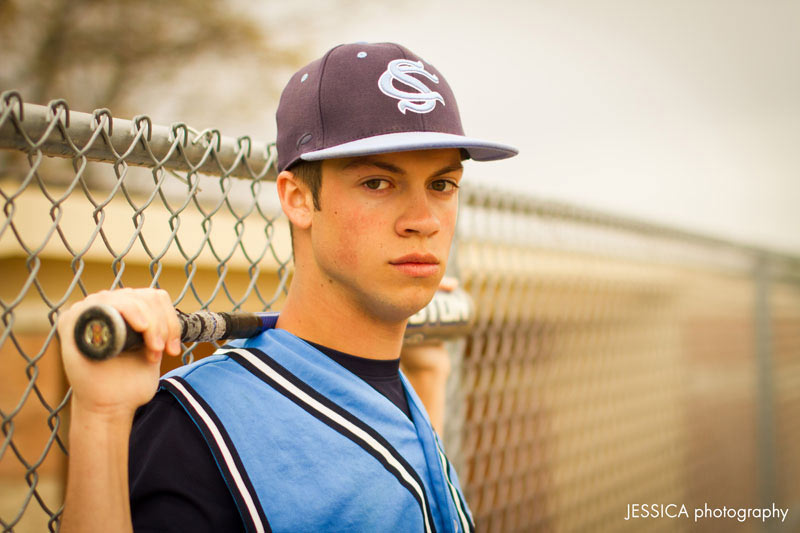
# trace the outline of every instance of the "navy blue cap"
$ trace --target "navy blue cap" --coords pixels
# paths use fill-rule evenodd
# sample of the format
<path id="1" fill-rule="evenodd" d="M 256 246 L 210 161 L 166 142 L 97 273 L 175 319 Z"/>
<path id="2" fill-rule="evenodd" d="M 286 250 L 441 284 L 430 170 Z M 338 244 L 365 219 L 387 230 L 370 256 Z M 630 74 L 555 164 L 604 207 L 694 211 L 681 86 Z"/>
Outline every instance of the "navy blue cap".
<path id="1" fill-rule="evenodd" d="M 463 148 L 473 160 L 485 161 L 509 158 L 519 153 L 515 148 L 502 144 L 471 138 L 464 135 L 456 100 L 447 82 L 437 69 L 404 47 L 393 43 L 358 43 L 337 46 L 293 75 L 282 94 L 277 112 L 277 133 L 278 171 L 282 171 L 302 160 L 308 161 L 422 149 Z"/>

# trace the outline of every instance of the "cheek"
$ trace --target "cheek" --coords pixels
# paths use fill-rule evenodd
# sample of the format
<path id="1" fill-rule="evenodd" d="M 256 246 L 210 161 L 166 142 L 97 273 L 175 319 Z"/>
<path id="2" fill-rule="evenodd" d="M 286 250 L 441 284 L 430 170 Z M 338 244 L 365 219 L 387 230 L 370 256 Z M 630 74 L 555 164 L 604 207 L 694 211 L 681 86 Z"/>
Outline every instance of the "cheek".
<path id="1" fill-rule="evenodd" d="M 458 205 L 456 205 L 443 211 L 440 215 L 441 233 L 446 236 L 451 240 L 455 233 L 457 223 Z"/>
<path id="2" fill-rule="evenodd" d="M 442 220 L 442 226 L 450 235 L 454 235 L 457 222 L 457 206 L 456 208 L 448 211 L 444 216 Z"/>
<path id="3" fill-rule="evenodd" d="M 339 268 L 355 270 L 360 267 L 371 268 L 369 256 L 382 249 L 383 244 L 376 234 L 376 229 L 381 227 L 382 221 L 377 213 L 356 209 L 345 211 L 337 209 L 332 214 L 333 218 L 332 225 L 335 229 L 335 235 L 329 235 L 331 247 L 330 251 L 332 259 Z"/>

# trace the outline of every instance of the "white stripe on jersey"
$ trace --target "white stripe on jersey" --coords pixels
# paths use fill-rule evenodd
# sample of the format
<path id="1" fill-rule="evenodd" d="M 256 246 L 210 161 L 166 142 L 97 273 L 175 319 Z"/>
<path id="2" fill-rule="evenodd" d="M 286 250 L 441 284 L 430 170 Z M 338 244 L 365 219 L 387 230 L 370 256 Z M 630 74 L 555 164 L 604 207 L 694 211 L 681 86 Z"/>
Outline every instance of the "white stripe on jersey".
<path id="1" fill-rule="evenodd" d="M 258 512 L 251 493 L 248 491 L 231 453 L 219 429 L 203 407 L 183 385 L 177 380 L 173 378 L 167 378 L 166 381 L 173 385 L 190 404 L 195 411 L 202 419 L 211 433 L 217 446 L 221 452 L 227 468 L 231 474 L 238 490 L 244 500 L 251 519 L 255 525 L 257 533 L 265 533 L 264 527 L 259 517 Z"/>
<path id="2" fill-rule="evenodd" d="M 453 500 L 461 522 L 462 530 L 464 533 L 468 533 L 470 530 L 468 517 L 462 507 L 460 498 L 455 487 L 452 483 L 449 474 L 448 463 L 444 454 L 439 446 L 437 440 L 436 446 L 451 496 Z"/>
<path id="3" fill-rule="evenodd" d="M 279 384 L 297 399 L 326 418 L 345 428 L 383 457 L 417 493 L 422 504 L 423 517 L 426 533 L 431 533 L 431 525 L 428 520 L 428 514 L 425 494 L 423 489 L 406 469 L 393 455 L 388 449 L 366 432 L 304 392 L 262 360 L 246 349 L 230 349 L 225 352 L 234 352 L 244 358 L 252 365 L 271 379 Z"/>

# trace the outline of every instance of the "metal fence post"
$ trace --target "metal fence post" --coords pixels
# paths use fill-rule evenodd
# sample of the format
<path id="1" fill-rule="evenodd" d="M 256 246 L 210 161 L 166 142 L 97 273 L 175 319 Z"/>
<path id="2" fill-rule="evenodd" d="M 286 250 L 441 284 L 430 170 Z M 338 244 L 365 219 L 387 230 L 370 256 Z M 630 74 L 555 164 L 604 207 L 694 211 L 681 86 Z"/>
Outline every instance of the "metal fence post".
<path id="1" fill-rule="evenodd" d="M 769 256 L 765 253 L 758 253 L 755 258 L 754 278 L 755 292 L 754 306 L 755 336 L 755 349 L 758 377 L 758 407 L 757 411 L 758 445 L 758 466 L 761 503 L 764 508 L 771 507 L 776 497 L 775 443 L 774 404 L 773 358 L 772 319 L 770 299 L 770 285 L 771 277 Z M 775 521 L 770 521 L 763 526 L 766 531 L 776 531 Z"/>

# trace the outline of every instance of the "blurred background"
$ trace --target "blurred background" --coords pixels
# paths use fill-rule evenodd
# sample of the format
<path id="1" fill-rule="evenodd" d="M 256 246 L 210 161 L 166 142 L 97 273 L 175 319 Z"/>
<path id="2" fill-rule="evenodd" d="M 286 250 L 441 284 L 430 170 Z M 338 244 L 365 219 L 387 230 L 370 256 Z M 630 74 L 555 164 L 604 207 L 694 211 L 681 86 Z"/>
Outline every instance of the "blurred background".
<path id="1" fill-rule="evenodd" d="M 457 95 L 467 133 L 519 146 L 520 157 L 490 165 L 472 165 L 468 170 L 473 179 L 506 188 L 795 252 L 800 249 L 800 211 L 794 207 L 800 195 L 797 148 L 800 140 L 800 6 L 796 0 L 777 0 L 766 3 L 734 0 L 667 1 L 604 0 L 456 2 L 326 0 L 281 2 L 180 0 L 165 6 L 161 2 L 4 0 L 0 13 L 2 40 L 1 86 L 22 89 L 27 101 L 38 103 L 64 97 L 74 109 L 110 108 L 120 118 L 147 112 L 156 123 L 186 122 L 200 129 L 213 126 L 232 136 L 247 134 L 262 141 L 273 139 L 276 100 L 287 76 L 337 43 L 364 41 L 401 41 L 445 72 Z"/>
<path id="2" fill-rule="evenodd" d="M 520 156 L 491 164 L 468 164 L 456 250 L 457 273 L 478 304 L 478 323 L 471 337 L 451 344 L 453 363 L 445 444 L 459 471 L 480 531 L 800 531 L 800 417 L 800 156 L 800 1 L 535 1 L 455 2 L 322 0 L 285 2 L 207 1 L 0 0 L 0 90 L 17 89 L 26 103 L 43 105 L 63 98 L 75 112 L 106 108 L 119 120 L 147 113 L 155 125 L 183 124 L 266 142 L 275 136 L 274 114 L 280 89 L 293 71 L 343 41 L 394 41 L 403 43 L 444 72 L 457 95 L 466 134 L 516 145 Z M 277 308 L 291 273 L 284 222 L 277 212 L 267 173 L 174 169 L 155 161 L 140 168 L 108 164 L 119 160 L 119 150 L 88 162 L 74 146 L 57 159 L 31 141 L 0 152 L 0 184 L 4 205 L 0 228 L 2 328 L 0 336 L 0 524 L 5 532 L 56 529 L 64 473 L 68 397 L 53 339 L 55 313 L 84 292 L 121 285 L 158 284 L 168 289 L 182 309 Z M 790 508 L 787 521 L 650 519 L 624 521 L 629 503 L 702 504 L 717 506 Z M 13 138 L 13 99 L 3 102 L 0 139 Z M 188 355 L 201 357 L 212 348 L 197 345 Z"/>

